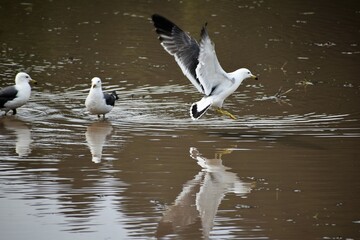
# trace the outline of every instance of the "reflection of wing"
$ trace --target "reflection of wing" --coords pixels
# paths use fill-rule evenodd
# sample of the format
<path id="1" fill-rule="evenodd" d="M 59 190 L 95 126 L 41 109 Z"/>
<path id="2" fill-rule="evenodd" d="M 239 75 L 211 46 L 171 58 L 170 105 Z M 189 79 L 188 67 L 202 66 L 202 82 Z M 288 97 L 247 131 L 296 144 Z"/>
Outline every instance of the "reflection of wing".
<path id="1" fill-rule="evenodd" d="M 157 229 L 156 236 L 158 238 L 160 238 L 175 231 L 175 229 L 183 227 L 195 223 L 196 219 L 198 219 L 199 214 L 196 208 L 195 203 L 196 192 L 198 191 L 204 174 L 204 172 L 199 172 L 194 178 L 194 179 L 187 182 L 184 186 L 182 192 L 178 196 L 175 201 L 173 205 L 167 208 L 160 221 Z"/>
<path id="2" fill-rule="evenodd" d="M 203 231 L 204 236 L 208 237 L 213 226 L 214 220 L 220 204 L 222 200 L 226 193 L 230 192 L 234 192 L 238 195 L 245 195 L 251 191 L 251 184 L 242 182 L 235 173 L 226 171 L 230 168 L 223 165 L 221 158 L 216 159 L 209 159 L 202 156 L 201 155 L 196 148 L 190 148 L 190 156 L 194 159 L 198 161 L 198 163 L 206 172 L 201 188 L 196 197 L 196 205 L 199 212 L 202 223 Z"/>
<path id="3" fill-rule="evenodd" d="M 210 159 L 202 156 L 196 148 L 190 148 L 190 156 L 194 159 L 198 161 L 198 163 L 206 172 L 211 173 L 211 179 L 216 183 L 220 184 L 217 188 L 221 185 L 225 192 L 232 192 L 240 196 L 247 194 L 251 191 L 251 184 L 242 182 L 235 173 L 227 171 L 231 168 L 223 166 L 221 156 L 220 154 L 219 158 Z"/>
<path id="4" fill-rule="evenodd" d="M 16 135 L 16 153 L 20 156 L 18 157 L 23 157 L 28 156 L 31 152 L 31 150 L 30 145 L 32 141 L 31 138 L 31 131 L 29 127 L 22 121 L 18 119 L 9 119 L 7 118 L 2 121 L 3 123 L 5 128 L 9 130 L 14 131 Z"/>
<path id="5" fill-rule="evenodd" d="M 100 122 L 95 122 L 89 126 L 87 127 L 86 136 L 86 140 L 87 142 L 92 155 L 92 161 L 95 163 L 100 163 L 101 161 L 103 146 L 105 143 L 106 137 L 110 134 L 111 134 L 113 128 L 112 127 L 110 123 L 106 121 L 102 121 Z"/>
<path id="6" fill-rule="evenodd" d="M 207 173 L 203 181 L 203 183 L 196 197 L 196 205 L 199 212 L 202 223 L 203 230 L 204 236 L 209 236 L 210 232 L 213 227 L 214 220 L 220 204 L 227 190 L 225 186 L 221 182 L 217 182 L 217 180 L 212 178 L 213 173 Z"/>
<path id="7" fill-rule="evenodd" d="M 199 212 L 202 223 L 204 236 L 209 236 L 211 230 L 212 230 L 215 217 L 217 213 L 220 204 L 226 193 L 233 192 L 237 194 L 242 196 L 250 192 L 251 188 L 251 184 L 242 182 L 236 175 L 235 173 L 223 171 L 224 172 L 207 172 L 204 178 L 201 188 L 196 197 L 196 205 Z"/>
<path id="8" fill-rule="evenodd" d="M 166 209 L 164 215 L 158 225 L 156 237 L 160 238 L 168 234 L 173 233 L 181 228 L 194 223 L 200 217 L 203 231 L 203 235 L 207 240 L 213 227 L 215 217 L 219 206 L 223 198 L 227 192 L 234 192 L 238 194 L 244 195 L 250 192 L 251 188 L 251 184 L 242 182 L 235 173 L 225 171 L 230 168 L 223 166 L 221 158 L 209 159 L 202 156 L 196 148 L 190 148 L 190 155 L 193 159 L 197 160 L 199 165 L 203 168 L 193 179 L 185 184 L 182 191 L 176 199 L 174 204 Z"/>

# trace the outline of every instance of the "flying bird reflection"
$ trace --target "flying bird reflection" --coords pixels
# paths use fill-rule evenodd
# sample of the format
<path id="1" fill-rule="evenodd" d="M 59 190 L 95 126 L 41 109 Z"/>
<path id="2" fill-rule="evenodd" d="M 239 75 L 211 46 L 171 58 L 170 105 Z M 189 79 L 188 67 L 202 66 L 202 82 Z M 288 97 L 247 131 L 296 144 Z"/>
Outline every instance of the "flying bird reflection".
<path id="1" fill-rule="evenodd" d="M 85 134 L 87 143 L 92 155 L 92 161 L 95 163 L 99 163 L 101 162 L 103 147 L 106 141 L 107 135 L 108 137 L 111 133 L 113 129 L 109 121 L 99 121 L 99 122 L 95 122 L 88 126 Z"/>
<path id="2" fill-rule="evenodd" d="M 240 179 L 235 173 L 228 171 L 231 168 L 224 166 L 221 159 L 223 155 L 231 153 L 231 150 L 225 150 L 216 154 L 214 158 L 207 158 L 201 155 L 199 151 L 195 148 L 191 146 L 190 151 L 190 157 L 197 161 L 197 162 L 203 169 L 191 180 L 184 184 L 182 191 L 177 197 L 173 205 L 167 208 L 163 216 L 158 225 L 157 232 L 157 237 L 161 237 L 172 233 L 181 228 L 194 223 L 200 218 L 204 237 L 206 240 L 209 236 L 214 224 L 214 220 L 218 210 L 218 208 L 222 200 L 227 193 L 234 193 L 238 196 L 243 196 L 251 192 L 254 183 L 246 183 L 240 180 Z"/>

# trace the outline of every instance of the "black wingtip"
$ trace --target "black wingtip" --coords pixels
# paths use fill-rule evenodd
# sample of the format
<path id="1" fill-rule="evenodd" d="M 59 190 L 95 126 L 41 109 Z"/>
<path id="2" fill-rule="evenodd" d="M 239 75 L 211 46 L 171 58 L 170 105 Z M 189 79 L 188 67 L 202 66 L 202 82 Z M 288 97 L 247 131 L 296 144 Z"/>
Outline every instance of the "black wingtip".
<path id="1" fill-rule="evenodd" d="M 112 91 L 111 94 L 115 99 L 116 100 L 120 99 L 119 98 L 116 92 L 117 91 Z"/>
<path id="2" fill-rule="evenodd" d="M 208 23 L 206 21 L 205 23 L 201 30 L 201 36 L 200 34 L 201 38 L 202 40 L 203 38 L 208 36 L 208 33 L 206 28 L 207 28 Z"/>
<path id="3" fill-rule="evenodd" d="M 166 19 L 164 20 L 168 20 L 166 18 L 159 14 L 156 13 L 151 16 L 151 17 L 154 22 L 156 21 L 160 21 Z"/>
<path id="4" fill-rule="evenodd" d="M 163 33 L 161 34 L 171 33 L 172 30 L 174 26 L 176 26 L 175 24 L 166 18 L 158 14 L 153 14 L 152 17 L 151 17 L 155 27 L 158 34 Z"/>

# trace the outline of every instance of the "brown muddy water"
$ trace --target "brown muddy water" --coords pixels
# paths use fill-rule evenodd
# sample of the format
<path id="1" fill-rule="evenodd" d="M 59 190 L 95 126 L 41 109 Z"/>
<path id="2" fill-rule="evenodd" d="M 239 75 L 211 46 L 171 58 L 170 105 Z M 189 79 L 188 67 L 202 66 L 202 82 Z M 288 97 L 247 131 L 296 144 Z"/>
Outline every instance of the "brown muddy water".
<path id="1" fill-rule="evenodd" d="M 154 1 L 4 1 L 0 1 L 0 87 L 12 84 L 16 73 L 25 68 L 38 83 L 33 89 L 31 101 L 19 109 L 16 116 L 0 116 L 0 225 L 1 239 L 293 239 L 360 239 L 360 15 L 360 1 Z M 208 22 L 209 33 L 216 45 L 217 54 L 224 69 L 230 71 L 245 66 L 260 77 L 259 81 L 247 81 L 226 101 L 224 107 L 238 116 L 238 120 L 227 119 L 210 112 L 198 121 L 191 121 L 188 112 L 191 103 L 202 97 L 183 75 L 172 57 L 164 51 L 156 37 L 149 17 L 154 13 L 164 14 L 197 38 L 204 22 Z M 90 85 L 90 79 L 95 76 L 102 78 L 105 91 L 116 90 L 121 98 L 105 122 L 87 114 L 84 104 Z"/>

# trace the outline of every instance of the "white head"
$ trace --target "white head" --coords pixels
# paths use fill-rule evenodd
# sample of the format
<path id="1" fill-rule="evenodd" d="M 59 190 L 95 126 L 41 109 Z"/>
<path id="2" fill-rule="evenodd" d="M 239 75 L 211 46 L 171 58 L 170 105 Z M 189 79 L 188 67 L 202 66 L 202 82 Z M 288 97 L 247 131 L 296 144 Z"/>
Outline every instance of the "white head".
<path id="1" fill-rule="evenodd" d="M 251 71 L 245 68 L 240 68 L 242 69 L 238 69 L 236 72 L 238 77 L 242 80 L 244 80 L 250 78 L 257 80 L 259 79 L 254 75 L 251 72 Z"/>
<path id="2" fill-rule="evenodd" d="M 92 81 L 92 88 L 97 88 L 101 89 L 101 79 L 97 77 L 93 77 L 95 78 L 92 78 L 91 83 Z"/>
<path id="3" fill-rule="evenodd" d="M 31 81 L 35 83 L 36 83 L 36 81 L 32 79 L 31 78 L 27 73 L 23 72 L 20 72 L 16 75 L 15 80 L 16 85 L 27 83 L 27 84 Z"/>

